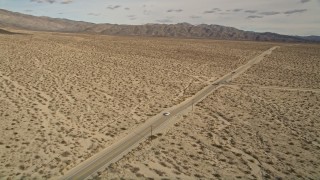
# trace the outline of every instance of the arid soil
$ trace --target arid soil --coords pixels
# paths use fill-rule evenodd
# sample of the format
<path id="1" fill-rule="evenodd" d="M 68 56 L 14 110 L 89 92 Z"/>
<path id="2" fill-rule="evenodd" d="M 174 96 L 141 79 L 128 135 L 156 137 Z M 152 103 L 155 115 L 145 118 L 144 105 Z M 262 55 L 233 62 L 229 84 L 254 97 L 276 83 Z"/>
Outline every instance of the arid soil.
<path id="1" fill-rule="evenodd" d="M 274 51 L 272 56 L 266 57 L 266 60 L 256 65 L 256 67 L 248 70 L 242 77 L 238 78 L 235 82 L 239 84 L 261 85 L 266 86 L 296 87 L 303 88 L 311 88 L 320 89 L 320 72 L 319 74 L 320 67 L 319 52 L 320 48 L 319 45 L 293 45 L 289 46 L 284 46 L 276 51 Z"/>
<path id="2" fill-rule="evenodd" d="M 105 179 L 117 179 L 121 178 L 128 179 L 318 179 L 320 175 L 320 94 L 319 84 L 320 70 L 320 47 L 316 45 L 283 45 L 279 49 L 275 50 L 260 63 L 254 66 L 243 75 L 222 87 L 195 106 L 194 110 L 186 115 L 173 119 L 178 122 L 165 133 L 156 134 L 156 138 L 142 144 L 135 150 L 105 170 L 98 178 Z"/>
<path id="3" fill-rule="evenodd" d="M 0 35 L 0 140 L 0 178 L 18 178 L 55 179 L 76 165 L 124 136 L 129 132 L 163 109 L 179 103 L 191 96 L 212 81 L 275 45 L 270 43 L 193 40 L 158 38 L 124 37 L 61 34 L 49 33 L 32 33 L 32 35 Z M 184 119 L 181 123 L 194 132 L 192 125 L 190 128 Z M 173 141 L 179 145 L 181 139 L 178 135 L 172 134 L 178 138 Z M 135 164 L 150 162 L 136 159 Z M 180 173 L 180 177 L 189 177 L 188 174 Z M 180 132 L 173 128 L 169 132 L 175 133 Z M 127 157 L 119 162 L 120 167 Z M 144 155 L 148 160 L 150 152 Z M 171 141 L 168 137 L 162 137 L 167 141 Z M 148 150 L 143 147 L 141 153 Z M 165 144 L 158 144 L 165 149 Z M 157 168 L 150 163 L 151 168 Z M 127 177 L 131 175 L 124 173 Z"/>

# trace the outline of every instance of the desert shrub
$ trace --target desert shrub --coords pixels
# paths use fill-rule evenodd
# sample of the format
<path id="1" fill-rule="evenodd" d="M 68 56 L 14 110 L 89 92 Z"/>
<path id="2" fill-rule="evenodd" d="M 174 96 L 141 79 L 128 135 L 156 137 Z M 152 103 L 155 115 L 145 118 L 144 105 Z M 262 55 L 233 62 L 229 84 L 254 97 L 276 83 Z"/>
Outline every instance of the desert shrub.
<path id="1" fill-rule="evenodd" d="M 165 172 L 158 170 L 154 169 L 154 170 L 159 176 L 163 176 L 165 173 Z"/>
<path id="2" fill-rule="evenodd" d="M 134 173 L 137 173 L 140 169 L 138 167 L 134 167 L 130 170 Z"/>
<path id="3" fill-rule="evenodd" d="M 165 167 L 167 167 L 167 166 L 164 162 L 160 162 L 159 164 Z"/>
<path id="4" fill-rule="evenodd" d="M 25 170 L 25 166 L 24 165 L 20 165 L 19 168 L 21 170 Z"/>
<path id="5" fill-rule="evenodd" d="M 61 156 L 66 157 L 68 157 L 71 153 L 67 151 L 66 151 L 62 153 Z"/>

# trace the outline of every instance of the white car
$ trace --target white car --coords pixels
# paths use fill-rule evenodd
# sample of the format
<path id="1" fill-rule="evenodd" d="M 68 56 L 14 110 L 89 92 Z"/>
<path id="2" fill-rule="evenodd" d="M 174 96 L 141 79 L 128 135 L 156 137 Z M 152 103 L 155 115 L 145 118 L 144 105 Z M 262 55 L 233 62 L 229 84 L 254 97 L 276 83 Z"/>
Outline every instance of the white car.
<path id="1" fill-rule="evenodd" d="M 170 112 L 166 112 L 162 114 L 165 116 L 169 116 L 170 114 Z"/>

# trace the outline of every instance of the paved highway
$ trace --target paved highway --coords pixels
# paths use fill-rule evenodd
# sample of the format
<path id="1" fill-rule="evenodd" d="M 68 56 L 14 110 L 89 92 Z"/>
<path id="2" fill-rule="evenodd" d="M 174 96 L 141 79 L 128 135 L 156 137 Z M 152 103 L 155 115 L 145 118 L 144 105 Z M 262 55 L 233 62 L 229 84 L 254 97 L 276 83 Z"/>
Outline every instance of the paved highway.
<path id="1" fill-rule="evenodd" d="M 185 110 L 191 107 L 195 104 L 201 101 L 214 91 L 222 86 L 226 83 L 237 77 L 248 69 L 255 64 L 260 62 L 266 55 L 271 54 L 274 49 L 279 47 L 273 47 L 256 57 L 251 60 L 246 64 L 227 74 L 206 87 L 200 91 L 192 97 L 178 105 L 177 105 L 166 110 L 148 120 L 142 125 L 140 126 L 121 140 L 88 159 L 83 162 L 65 174 L 61 179 L 74 180 L 78 180 L 90 178 L 91 176 L 107 167 L 112 163 L 116 162 L 133 149 L 137 147 L 139 143 L 145 140 L 150 137 L 151 131 L 151 125 L 154 132 L 156 133 L 158 128 L 166 128 L 164 126 L 169 119 L 181 113 Z M 168 111 L 170 112 L 170 116 L 163 116 L 163 113 Z"/>

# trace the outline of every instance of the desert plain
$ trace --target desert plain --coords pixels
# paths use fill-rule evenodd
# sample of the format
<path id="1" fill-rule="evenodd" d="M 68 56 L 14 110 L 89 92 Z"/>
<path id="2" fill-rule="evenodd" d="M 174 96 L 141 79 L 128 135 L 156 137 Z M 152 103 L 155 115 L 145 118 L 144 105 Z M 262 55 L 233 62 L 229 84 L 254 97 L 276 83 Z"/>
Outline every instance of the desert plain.
<path id="1" fill-rule="evenodd" d="M 190 111 L 170 119 L 174 123 L 153 138 L 141 143 L 138 147 L 93 178 L 98 179 L 318 179 L 320 175 L 320 46 L 312 44 L 295 44 L 241 41 L 230 41 L 145 37 L 124 37 L 60 33 L 26 32 L 24 34 L 0 35 L 0 179 L 57 179 L 75 166 L 124 137 L 133 130 L 164 109 L 178 104 L 189 98 L 215 80 L 239 67 L 263 52 L 275 46 L 279 47 L 240 76 L 226 83 L 198 104 Z"/>

